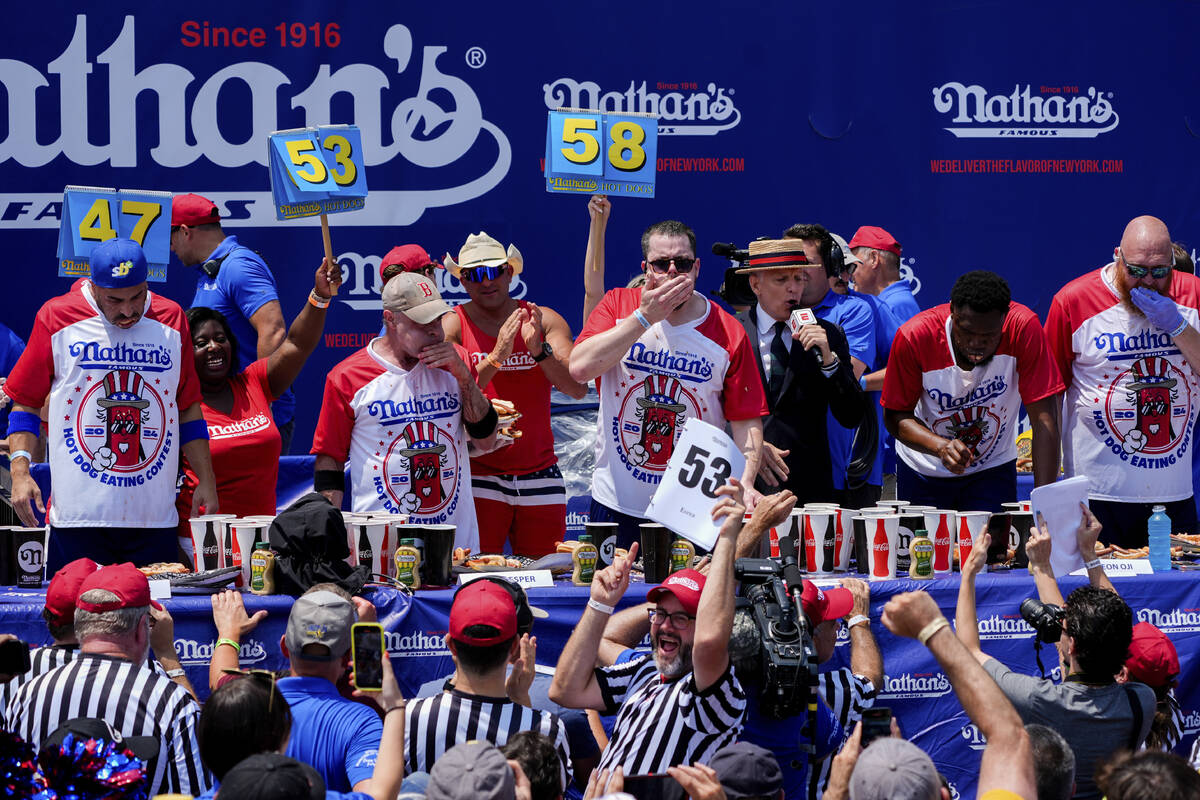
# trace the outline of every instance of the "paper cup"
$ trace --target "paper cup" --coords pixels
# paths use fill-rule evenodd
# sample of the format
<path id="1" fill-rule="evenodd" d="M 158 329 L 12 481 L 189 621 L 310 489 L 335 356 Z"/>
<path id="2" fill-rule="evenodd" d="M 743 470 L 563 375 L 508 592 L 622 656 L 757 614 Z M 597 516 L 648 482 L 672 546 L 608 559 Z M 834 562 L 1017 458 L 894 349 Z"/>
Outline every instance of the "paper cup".
<path id="1" fill-rule="evenodd" d="M 240 587 L 250 587 L 251 569 L 250 557 L 257 543 L 267 541 L 268 525 L 258 520 L 233 519 L 226 522 L 232 543 L 232 548 L 227 566 L 235 566 L 240 567 L 241 571 L 235 578 L 236 585 Z"/>
<path id="2" fill-rule="evenodd" d="M 618 532 L 618 523 L 612 522 L 586 522 L 584 530 L 592 536 L 592 541 L 599 552 L 599 562 L 597 569 L 611 565 L 614 559 Z"/>
<path id="3" fill-rule="evenodd" d="M 876 505 L 879 507 L 887 507 L 893 509 L 901 509 L 910 505 L 910 501 L 896 499 L 898 500 L 879 500 Z"/>
<path id="4" fill-rule="evenodd" d="M 853 532 L 853 549 L 856 573 L 867 575 L 870 569 L 870 548 L 868 542 L 868 534 L 869 520 L 877 517 L 891 514 L 891 509 L 877 507 L 858 510 L 850 520 L 851 531 Z"/>
<path id="5" fill-rule="evenodd" d="M 835 543 L 834 570 L 838 572 L 845 572 L 849 570 L 851 557 L 853 552 L 854 541 L 853 520 L 859 514 L 852 509 L 838 509 L 834 517 Z"/>
<path id="6" fill-rule="evenodd" d="M 900 516 L 895 514 L 869 517 L 865 518 L 865 529 L 869 548 L 869 577 L 871 581 L 895 579 L 897 572 L 897 556 Z"/>
<path id="7" fill-rule="evenodd" d="M 367 566 L 372 574 L 390 574 L 389 563 L 382 560 L 385 553 L 385 540 L 387 539 L 388 525 L 385 520 L 366 519 L 353 522 L 349 529 L 353 544 L 352 551 L 356 566 Z"/>
<path id="8" fill-rule="evenodd" d="M 671 531 L 658 523 L 641 523 L 639 527 L 641 545 L 640 551 L 642 558 L 644 579 L 647 584 L 660 584 L 670 574 L 671 562 L 671 544 L 673 540 Z"/>
<path id="9" fill-rule="evenodd" d="M 221 543 L 224 537 L 225 526 L 221 521 L 235 518 L 234 514 L 213 514 L 189 518 L 190 538 L 193 551 L 193 567 L 196 572 L 215 570 L 221 565 Z"/>
<path id="10" fill-rule="evenodd" d="M 934 546 L 933 570 L 935 575 L 943 575 L 952 573 L 953 561 L 953 546 L 957 524 L 957 516 L 955 511 L 947 510 L 932 510 L 923 512 L 925 529 Z"/>
<path id="11" fill-rule="evenodd" d="M 835 513 L 827 509 L 815 510 L 806 509 L 802 516 L 804 549 L 807 572 L 812 575 L 828 575 L 833 573 L 836 546 L 835 539 L 836 532 L 834 523 Z"/>
<path id="12" fill-rule="evenodd" d="M 981 535 L 986 531 L 987 523 L 991 516 L 990 512 L 969 511 L 969 512 L 957 512 L 957 542 L 959 549 L 960 567 L 970 556 L 973 548 Z M 985 566 L 983 571 L 987 571 Z"/>
<path id="13" fill-rule="evenodd" d="M 1034 519 L 1031 511 L 1019 510 L 1009 513 L 1010 522 L 1009 545 L 1015 552 L 1013 564 L 1014 568 L 1025 568 L 1029 565 L 1026 550 L 1026 546 L 1031 529 L 1034 523 Z"/>
<path id="14" fill-rule="evenodd" d="M 437 586 L 450 586 L 453 582 L 452 571 L 453 553 L 455 544 L 456 526 L 447 524 L 421 526 L 424 530 L 424 559 L 421 566 L 422 585 Z"/>
<path id="15" fill-rule="evenodd" d="M 46 548 L 48 537 L 48 528 L 38 528 L 12 527 L 8 532 L 8 541 L 10 560 L 12 567 L 15 586 L 26 588 L 40 588 L 45 580 L 46 558 Z"/>

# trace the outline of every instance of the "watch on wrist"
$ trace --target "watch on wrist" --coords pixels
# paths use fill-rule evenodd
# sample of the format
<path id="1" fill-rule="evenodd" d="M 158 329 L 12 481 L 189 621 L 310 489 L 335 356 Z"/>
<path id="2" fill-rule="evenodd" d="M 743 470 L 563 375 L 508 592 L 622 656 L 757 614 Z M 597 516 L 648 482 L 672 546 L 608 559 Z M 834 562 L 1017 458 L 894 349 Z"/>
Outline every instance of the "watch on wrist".
<path id="1" fill-rule="evenodd" d="M 532 360 L 536 363 L 540 362 L 552 355 L 553 355 L 553 349 L 549 343 L 543 340 L 540 351 L 540 352 L 532 357 Z"/>

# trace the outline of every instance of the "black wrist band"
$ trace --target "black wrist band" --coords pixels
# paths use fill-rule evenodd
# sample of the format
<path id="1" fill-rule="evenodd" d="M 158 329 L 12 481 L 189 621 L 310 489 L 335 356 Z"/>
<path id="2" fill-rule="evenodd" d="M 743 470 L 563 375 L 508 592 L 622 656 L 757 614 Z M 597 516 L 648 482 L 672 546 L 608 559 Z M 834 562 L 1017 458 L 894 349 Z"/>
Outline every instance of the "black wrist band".
<path id="1" fill-rule="evenodd" d="M 332 490 L 345 492 L 345 479 L 344 470 L 330 469 L 328 470 L 316 470 L 314 476 L 314 490 L 320 492 Z"/>
<path id="2" fill-rule="evenodd" d="M 475 422 L 464 422 L 465 430 L 471 438 L 478 439 L 485 439 L 493 433 L 498 423 L 498 414 L 496 410 L 489 402 L 488 406 L 488 410 L 484 417 Z"/>

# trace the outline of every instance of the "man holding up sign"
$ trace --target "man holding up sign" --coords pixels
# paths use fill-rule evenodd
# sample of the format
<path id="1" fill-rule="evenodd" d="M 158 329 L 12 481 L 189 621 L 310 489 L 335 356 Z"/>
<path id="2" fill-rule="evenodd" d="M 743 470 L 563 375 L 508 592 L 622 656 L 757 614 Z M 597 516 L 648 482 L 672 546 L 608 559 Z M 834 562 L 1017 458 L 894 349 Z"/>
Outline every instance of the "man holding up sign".
<path id="1" fill-rule="evenodd" d="M 644 521 L 645 511 L 662 478 L 686 418 L 697 418 L 723 429 L 728 420 L 734 441 L 747 460 L 742 479 L 751 507 L 759 495 L 750 488 L 757 472 L 762 441 L 762 420 L 768 409 L 751 344 L 741 324 L 694 289 L 701 262 L 695 255 L 695 235 L 691 229 L 676 220 L 652 224 L 642 236 L 644 288 L 609 290 L 589 317 L 570 357 L 570 376 L 581 383 L 597 377 L 600 404 L 590 520 L 619 523 L 616 546 L 626 548 L 639 537 L 638 525 Z"/>

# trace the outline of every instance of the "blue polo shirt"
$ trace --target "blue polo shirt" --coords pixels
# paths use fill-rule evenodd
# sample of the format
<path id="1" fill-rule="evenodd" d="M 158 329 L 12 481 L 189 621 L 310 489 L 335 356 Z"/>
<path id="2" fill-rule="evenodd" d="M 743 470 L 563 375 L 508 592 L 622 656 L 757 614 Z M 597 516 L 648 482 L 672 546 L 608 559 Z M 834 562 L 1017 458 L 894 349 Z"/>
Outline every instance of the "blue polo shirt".
<path id="1" fill-rule="evenodd" d="M 912 290 L 912 280 L 902 279 L 882 290 L 877 299 L 887 306 L 900 326 L 921 311 Z M 896 462 L 894 438 L 881 427 L 882 435 L 882 444 L 883 472 L 893 475 L 896 471 Z M 874 393 L 875 403 L 879 406 L 879 393 Z"/>
<path id="2" fill-rule="evenodd" d="M 337 792 L 350 792 L 355 784 L 372 777 L 383 730 L 382 720 L 371 707 L 342 698 L 335 685 L 324 679 L 308 677 L 289 677 L 278 680 L 277 686 L 292 709 L 293 723 L 286 755 L 312 765 L 326 782 L 327 789 Z"/>
<path id="3" fill-rule="evenodd" d="M 846 337 L 850 354 L 867 365 L 869 371 L 876 362 L 877 354 L 875 323 L 876 311 L 861 295 L 842 295 L 829 290 L 819 303 L 811 308 L 817 318 L 836 324 L 841 328 Z M 846 470 L 853 438 L 853 431 L 842 426 L 831 414 L 827 412 L 827 426 L 833 475 L 833 487 L 839 491 L 845 488 Z M 872 483 L 879 483 L 882 479 L 873 480 L 874 470 L 868 481 Z"/>
<path id="4" fill-rule="evenodd" d="M 0 323 L 0 375 L 6 378 L 23 352 L 26 343 L 6 326 Z M 4 398 L 5 402 L 0 410 L 0 435 L 7 435 L 9 413 L 11 409 L 11 403 Z"/>
<path id="5" fill-rule="evenodd" d="M 806 798 L 810 756 L 803 748 L 808 744 L 808 738 L 802 734 L 802 717 L 792 717 L 780 720 L 765 717 L 760 711 L 756 697 L 748 702 L 744 726 L 739 739 L 759 746 L 771 752 L 777 760 L 783 779 L 784 798 Z M 816 727 L 815 758 L 818 762 L 837 750 L 845 736 L 837 719 L 822 698 L 818 698 Z"/>
<path id="6" fill-rule="evenodd" d="M 225 316 L 238 343 L 237 352 L 238 369 L 242 370 L 257 360 L 257 333 L 248 319 L 268 302 L 279 299 L 276 283 L 269 269 L 256 252 L 238 243 L 236 236 L 226 237 L 206 260 L 224 259 L 215 280 L 197 267 L 197 284 L 192 306 L 204 306 L 218 311 Z M 272 412 L 277 426 L 294 419 L 295 398 L 290 388 L 272 404 Z"/>

